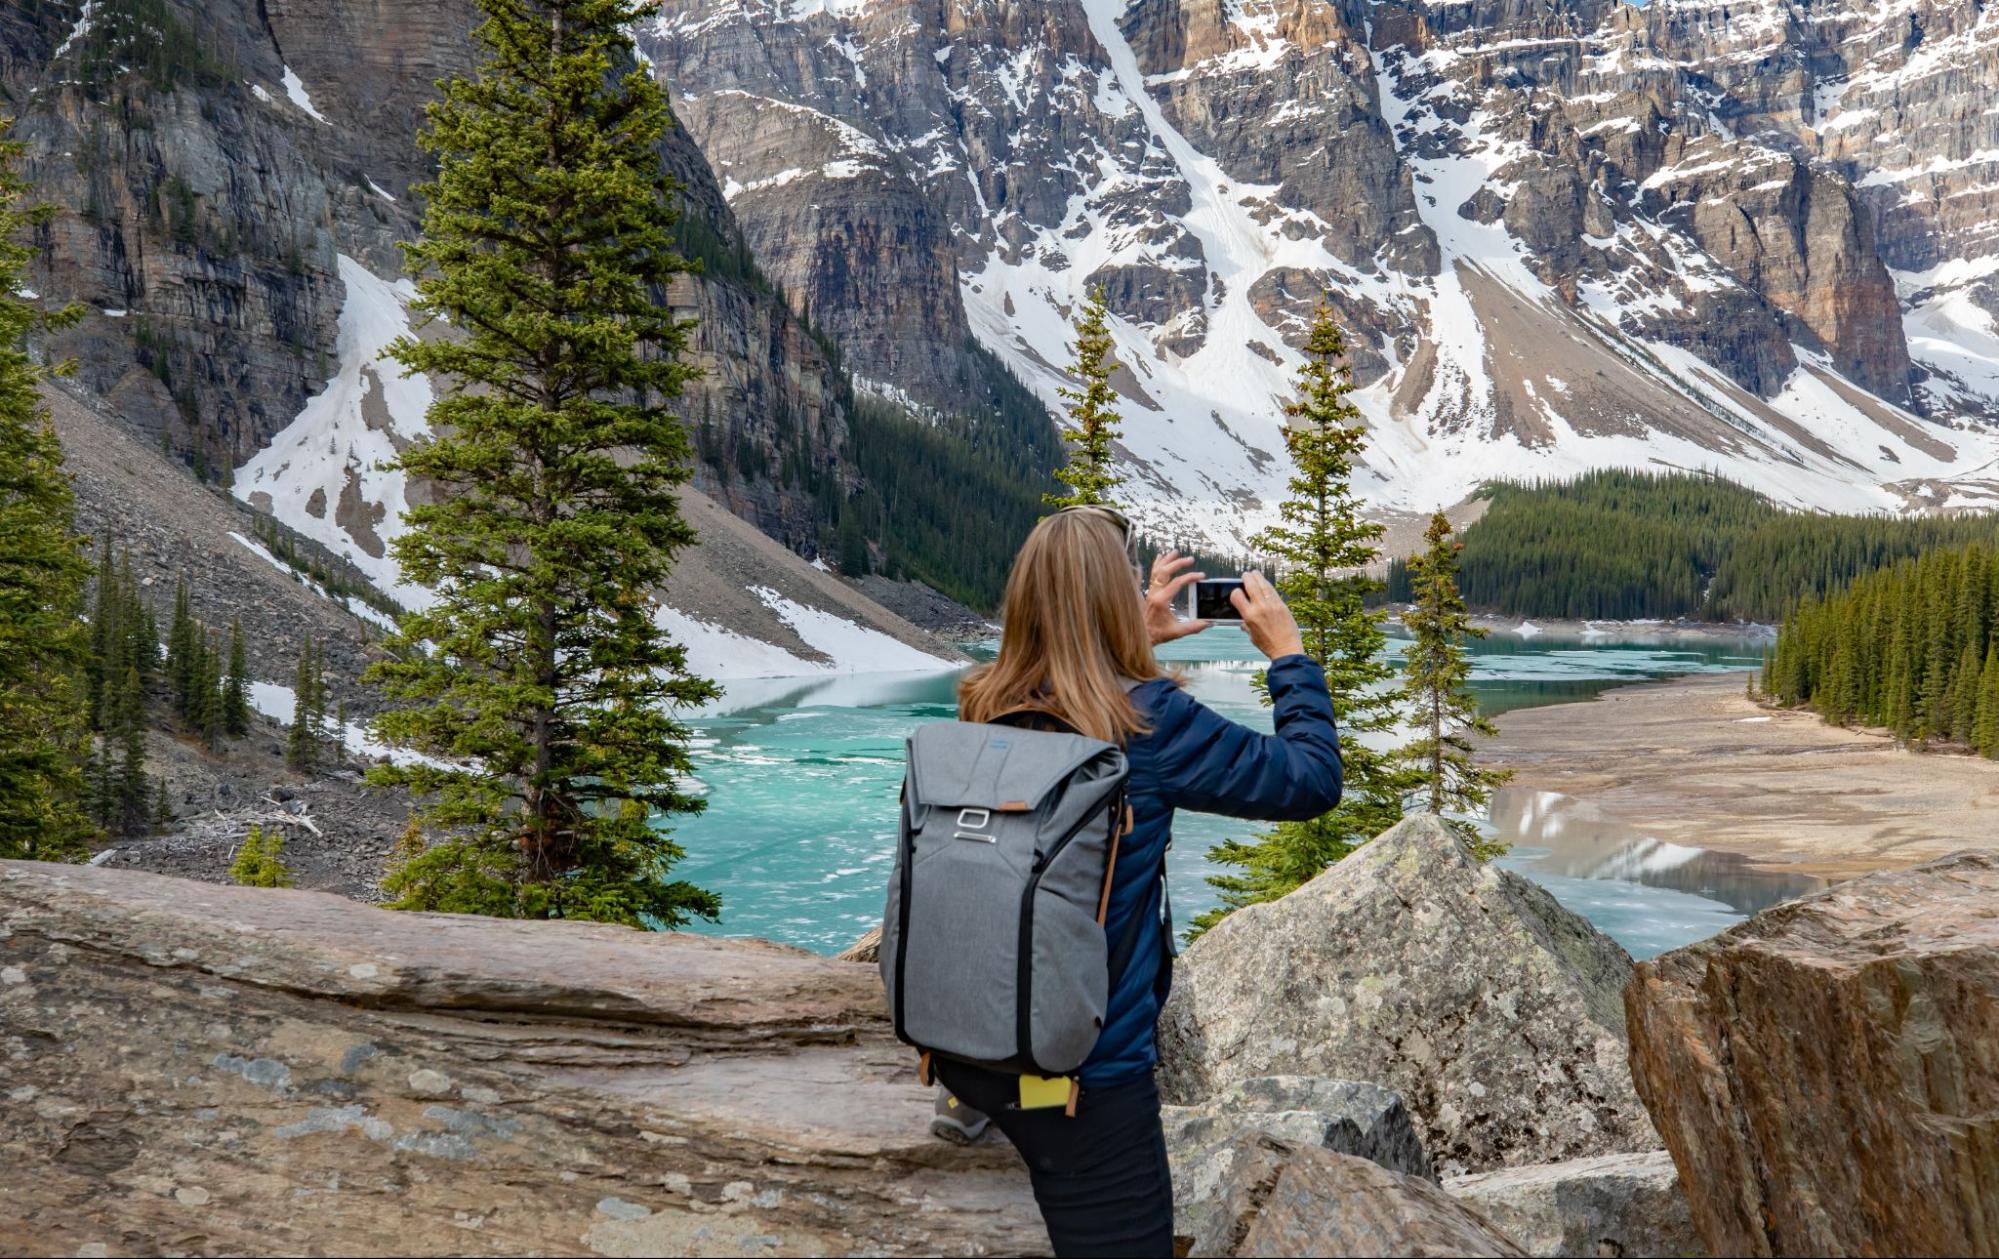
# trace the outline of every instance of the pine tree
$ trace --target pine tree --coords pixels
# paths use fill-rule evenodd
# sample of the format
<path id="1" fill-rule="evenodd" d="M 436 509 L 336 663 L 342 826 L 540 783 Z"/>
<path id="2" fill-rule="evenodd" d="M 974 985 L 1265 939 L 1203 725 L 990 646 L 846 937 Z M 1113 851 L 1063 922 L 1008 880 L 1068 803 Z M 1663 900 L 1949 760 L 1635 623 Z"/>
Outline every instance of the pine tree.
<path id="1" fill-rule="evenodd" d="M 107 536 L 101 546 L 96 564 L 90 609 L 89 653 L 85 672 L 87 695 L 87 724 L 92 731 L 102 731 L 105 727 L 113 666 L 121 645 L 128 641 L 119 622 L 120 610 L 111 543 Z"/>
<path id="2" fill-rule="evenodd" d="M 197 640 L 192 695 L 187 719 L 211 751 L 220 747 L 224 733 L 223 692 L 219 649 L 204 627 L 200 628 Z"/>
<path id="3" fill-rule="evenodd" d="M 1432 814 L 1452 813 L 1445 823 L 1484 861 L 1503 854 L 1506 846 L 1483 836 L 1465 814 L 1483 811 L 1493 788 L 1510 778 L 1510 772 L 1481 767 L 1474 762 L 1470 735 L 1496 735 L 1496 728 L 1480 712 L 1469 686 L 1471 667 L 1464 641 L 1484 637 L 1487 631 L 1472 624 L 1455 579 L 1461 544 L 1454 539 L 1449 521 L 1442 512 L 1434 514 L 1425 536 L 1427 551 L 1411 561 L 1412 603 L 1403 620 L 1413 639 L 1404 659 L 1405 683 L 1413 699 L 1419 730 L 1417 739 L 1398 754 L 1421 775 L 1420 789 Z"/>
<path id="4" fill-rule="evenodd" d="M 170 627 L 166 667 L 177 711 L 185 715 L 194 694 L 194 655 L 198 636 L 185 577 L 178 577 L 176 583 L 173 617 Z"/>
<path id="5" fill-rule="evenodd" d="M 1121 436 L 1116 392 L 1109 381 L 1118 368 L 1104 293 L 1100 286 L 1091 292 L 1075 325 L 1075 358 L 1070 371 L 1081 387 L 1058 389 L 1065 402 L 1066 421 L 1059 427 L 1067 449 L 1067 461 L 1054 475 L 1069 489 L 1066 494 L 1045 493 L 1044 501 L 1048 506 L 1113 505 L 1112 492 L 1123 480 L 1112 471 L 1113 443 Z"/>
<path id="6" fill-rule="evenodd" d="M 1221 892 L 1222 906 L 1195 920 L 1202 931 L 1238 907 L 1283 896 L 1399 821 L 1416 776 L 1397 756 L 1369 747 L 1359 736 L 1398 730 L 1406 696 L 1386 655 L 1385 611 L 1367 605 L 1384 584 L 1365 571 L 1377 558 L 1383 526 L 1364 520 L 1350 481 L 1366 442 L 1366 428 L 1349 396 L 1353 388 L 1344 339 L 1327 305 L 1320 305 L 1307 342 L 1298 399 L 1285 409 L 1291 422 L 1284 439 L 1295 468 L 1278 523 L 1255 539 L 1255 546 L 1280 564 L 1277 586 L 1300 626 L 1305 654 L 1323 666 L 1343 737 L 1343 799 L 1332 812 L 1307 822 L 1283 823 L 1248 842 L 1228 840 L 1211 850 L 1211 859 L 1241 872 L 1211 876 L 1209 882 Z"/>
<path id="7" fill-rule="evenodd" d="M 81 618 L 91 571 L 81 540 L 73 534 L 74 496 L 63 471 L 63 451 L 37 391 L 49 371 L 36 363 L 27 348 L 30 334 L 71 325 L 80 314 L 76 306 L 48 314 L 21 296 L 33 250 L 24 238 L 31 227 L 49 221 L 50 209 L 24 205 L 29 186 L 16 171 L 24 146 L 8 138 L 12 122 L 0 118 L 0 858 L 64 860 L 80 857 L 94 829 L 87 818 L 85 770 L 89 759 L 88 633 Z"/>
<path id="8" fill-rule="evenodd" d="M 116 733 L 119 741 L 119 760 L 114 809 L 106 824 L 116 833 L 126 835 L 143 833 L 147 826 L 151 783 L 146 771 L 144 693 L 137 665 L 128 663 L 124 681 L 119 690 L 119 713 Z"/>
<path id="9" fill-rule="evenodd" d="M 159 642 L 156 622 L 140 591 L 140 587 L 132 572 L 130 550 L 120 552 L 118 585 L 120 592 L 119 598 L 124 610 L 124 627 L 127 640 L 127 659 L 138 670 L 142 688 L 150 688 L 155 678 L 159 663 Z"/>
<path id="10" fill-rule="evenodd" d="M 1971 739 L 1975 751 L 1987 758 L 1999 757 L 1999 641 L 1988 642 L 1987 652 L 1981 671 L 1981 682 L 1973 720 Z"/>
<path id="11" fill-rule="evenodd" d="M 1947 711 L 1949 715 L 1947 737 L 1956 742 L 1970 743 L 1975 722 L 1977 702 L 1982 689 L 1982 655 L 1975 640 L 1967 637 L 1962 644 L 1958 661 L 1949 685 Z"/>
<path id="12" fill-rule="evenodd" d="M 152 826 L 157 831 L 163 831 L 173 822 L 175 817 L 169 797 L 167 782 L 163 776 L 156 780 L 156 794 L 152 817 Z"/>
<path id="13" fill-rule="evenodd" d="M 317 716 L 321 701 L 318 694 L 321 682 L 316 652 L 311 636 L 307 635 L 302 642 L 295 675 L 293 717 L 288 734 L 286 761 L 289 768 L 302 773 L 309 773 L 317 768 L 320 737 Z"/>
<path id="14" fill-rule="evenodd" d="M 221 713 L 223 728 L 228 735 L 240 738 L 248 733 L 250 726 L 249 696 L 246 658 L 239 618 L 231 623 L 228 665 L 228 671 L 223 686 Z"/>
<path id="15" fill-rule="evenodd" d="M 374 722 L 381 741 L 449 760 L 375 767 L 373 782 L 410 789 L 439 839 L 385 884 L 398 907 L 526 917 L 569 917 L 668 927 L 720 913 L 715 895 L 667 875 L 682 851 L 658 823 L 701 805 L 679 785 L 689 768 L 686 731 L 671 714 L 717 694 L 655 622 L 653 597 L 692 535 L 675 495 L 690 474 L 688 436 L 672 405 L 693 370 L 680 361 L 688 331 L 656 297 L 688 265 L 673 252 L 676 187 L 661 158 L 671 119 L 663 90 L 636 60 L 628 28 L 646 8 L 636 0 L 481 0 L 483 62 L 473 78 L 445 82 L 420 142 L 438 161 L 436 180 L 423 189 L 424 237 L 406 249 L 424 317 L 447 320 L 461 336 L 397 342 L 392 351 L 405 368 L 451 383 L 429 413 L 434 437 L 406 449 L 393 466 L 442 489 L 440 500 L 411 508 L 395 554 L 406 578 L 431 592 L 427 607 L 407 615 L 369 676 L 398 704 Z"/>

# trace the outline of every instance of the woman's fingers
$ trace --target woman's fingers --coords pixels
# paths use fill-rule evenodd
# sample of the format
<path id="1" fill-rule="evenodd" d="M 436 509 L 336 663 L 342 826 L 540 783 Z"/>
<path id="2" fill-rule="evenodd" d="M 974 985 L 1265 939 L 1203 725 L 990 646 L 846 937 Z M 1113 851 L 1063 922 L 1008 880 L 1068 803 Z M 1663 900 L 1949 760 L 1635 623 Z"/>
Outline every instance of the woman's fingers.
<path id="1" fill-rule="evenodd" d="M 1181 593 L 1189 586 L 1205 578 L 1206 574 L 1199 572 L 1185 572 L 1165 583 L 1164 587 L 1155 587 L 1155 597 L 1164 596 L 1166 602 L 1170 604 L 1176 601 Z"/>
<path id="2" fill-rule="evenodd" d="M 1168 551 L 1156 557 L 1152 565 L 1149 585 L 1155 590 L 1173 581 L 1177 572 L 1181 573 L 1196 562 L 1192 556 L 1180 556 L 1176 551 Z"/>

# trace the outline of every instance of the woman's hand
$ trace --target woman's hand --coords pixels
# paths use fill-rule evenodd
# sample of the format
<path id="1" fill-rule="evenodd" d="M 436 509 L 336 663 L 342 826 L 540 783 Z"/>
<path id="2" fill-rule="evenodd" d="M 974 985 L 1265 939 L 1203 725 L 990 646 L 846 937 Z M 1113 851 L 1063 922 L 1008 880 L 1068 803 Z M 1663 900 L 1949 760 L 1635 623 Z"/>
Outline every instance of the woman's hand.
<path id="1" fill-rule="evenodd" d="M 1292 613 L 1262 574 L 1253 571 L 1244 574 L 1242 588 L 1231 595 L 1231 602 L 1243 620 L 1245 631 L 1258 650 L 1273 662 L 1287 655 L 1303 654 L 1302 638 Z"/>
<path id="2" fill-rule="evenodd" d="M 1199 572 L 1187 571 L 1195 562 L 1192 557 L 1183 557 L 1171 550 L 1156 557 L 1153 562 L 1148 590 L 1143 599 L 1145 623 L 1152 645 L 1157 645 L 1196 633 L 1208 627 L 1208 622 L 1199 620 L 1178 620 L 1173 607 L 1182 591 L 1206 575 Z"/>

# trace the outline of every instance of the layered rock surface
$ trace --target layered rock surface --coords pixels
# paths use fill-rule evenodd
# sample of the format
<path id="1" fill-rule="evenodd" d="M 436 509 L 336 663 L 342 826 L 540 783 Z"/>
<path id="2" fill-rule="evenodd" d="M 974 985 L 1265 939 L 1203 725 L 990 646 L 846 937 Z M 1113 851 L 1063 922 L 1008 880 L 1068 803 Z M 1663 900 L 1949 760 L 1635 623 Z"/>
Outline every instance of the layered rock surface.
<path id="1" fill-rule="evenodd" d="M 1238 911 L 1199 939 L 1178 961 L 1173 992 L 1160 1021 L 1161 1088 L 1171 1102 L 1199 1102 L 1257 1075 L 1296 1074 L 1369 1080 L 1399 1093 L 1416 1117 L 1429 1157 L 1440 1172 L 1457 1172 L 1657 1148 L 1658 1140 L 1633 1089 L 1626 1059 L 1621 991 L 1632 971 L 1624 950 L 1527 879 L 1477 862 L 1437 819 L 1420 816 L 1407 820 L 1284 899 Z"/>
<path id="2" fill-rule="evenodd" d="M 122 871 L 0 862 L 0 1043 L 8 1084 L 0 1096 L 0 1154 L 11 1170 L 0 1208 L 0 1248 L 27 1253 L 720 1254 L 1045 1252 L 1047 1242 L 1016 1157 L 998 1142 L 962 1151 L 927 1135 L 930 1094 L 915 1083 L 911 1055 L 888 1035 L 874 970 L 771 945 L 610 928 L 387 913 L 326 895 L 217 887 Z"/>
<path id="3" fill-rule="evenodd" d="M 1999 858 L 1986 853 L 1962 853 L 1914 868 L 1864 877 L 1774 909 L 1713 938 L 1641 964 L 1626 995 L 1634 1077 L 1678 1168 L 1695 1224 L 1714 1254 L 1976 1254 L 1999 1249 Z"/>

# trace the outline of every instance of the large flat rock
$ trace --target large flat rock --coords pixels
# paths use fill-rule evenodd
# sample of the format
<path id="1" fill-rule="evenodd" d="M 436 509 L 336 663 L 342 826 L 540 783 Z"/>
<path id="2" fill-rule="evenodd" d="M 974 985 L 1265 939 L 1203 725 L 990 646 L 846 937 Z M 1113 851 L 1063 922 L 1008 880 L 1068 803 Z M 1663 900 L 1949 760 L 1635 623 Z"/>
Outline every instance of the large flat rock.
<path id="1" fill-rule="evenodd" d="M 1563 1162 L 1503 1169 L 1450 1180 L 1444 1186 L 1452 1195 L 1476 1208 L 1533 1256 L 1584 1259 L 1613 1254 L 1628 1259 L 1664 1259 L 1707 1254 L 1693 1226 L 1671 1157 L 1663 1150 L 1645 1154 L 1605 1155 Z"/>
<path id="2" fill-rule="evenodd" d="M 1695 1224 L 1714 1254 L 1999 1254 L 1999 855 L 1961 853 L 1903 871 L 1873 875 L 1770 910 L 1716 937 L 1639 965 L 1627 994 L 1634 1077 L 1679 1170 Z"/>
<path id="3" fill-rule="evenodd" d="M 1632 963 L 1618 945 L 1528 880 L 1478 862 L 1435 818 L 1410 818 L 1282 900 L 1242 909 L 1205 934 L 1181 958 L 1160 1027 L 1162 1089 L 1171 1101 L 1193 1104 L 1253 1077 L 1290 1074 L 1373 1081 L 1401 1095 L 1413 1114 L 1433 1165 L 1445 1174 L 1657 1148 L 1658 1140 L 1629 1080 L 1621 995 Z"/>
<path id="4" fill-rule="evenodd" d="M 1390 1171 L 1372 1161 L 1308 1146 L 1286 1155 L 1232 1254 L 1245 1257 L 1414 1256 L 1522 1256 L 1526 1253 L 1477 1212 L 1426 1180 Z"/>
<path id="5" fill-rule="evenodd" d="M 875 970 L 774 945 L 581 924 L 512 922 L 380 911 L 328 895 L 224 887 L 90 867 L 0 863 L 0 1156 L 10 1168 L 0 1206 L 0 1253 L 81 1253 L 640 1254 L 1045 1253 L 1048 1243 L 1016 1156 L 1000 1141 L 960 1150 L 927 1135 L 931 1095 L 915 1082 L 912 1056 L 889 1035 Z"/>

